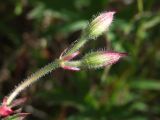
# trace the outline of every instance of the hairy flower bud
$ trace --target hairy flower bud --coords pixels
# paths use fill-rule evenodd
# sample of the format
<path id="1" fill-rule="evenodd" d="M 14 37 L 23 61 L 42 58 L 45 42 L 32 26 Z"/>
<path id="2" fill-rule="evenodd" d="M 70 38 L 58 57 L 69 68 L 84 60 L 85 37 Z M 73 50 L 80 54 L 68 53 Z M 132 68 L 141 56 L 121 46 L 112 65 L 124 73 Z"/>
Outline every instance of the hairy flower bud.
<path id="1" fill-rule="evenodd" d="M 127 53 L 122 53 L 110 51 L 98 51 L 96 52 L 92 52 L 87 54 L 80 60 L 65 61 L 61 61 L 61 66 L 62 68 L 67 70 L 78 71 L 82 68 L 83 69 L 90 68 L 88 69 L 98 68 L 106 66 L 111 65 L 119 61 L 120 58 L 127 56 Z"/>
<path id="2" fill-rule="evenodd" d="M 96 51 L 98 52 L 93 52 L 88 54 L 83 57 L 82 61 L 83 67 L 92 68 L 98 68 L 102 67 L 116 63 L 119 59 L 127 55 L 126 53 L 113 52 L 107 51 Z"/>
<path id="3" fill-rule="evenodd" d="M 113 15 L 116 13 L 112 11 L 113 12 L 106 12 L 102 13 L 92 21 L 91 22 L 89 25 L 90 26 L 86 29 L 86 33 L 87 32 L 89 37 L 91 38 L 95 38 L 97 37 L 107 30 L 108 30 L 108 29 L 111 24 L 113 20 Z"/>

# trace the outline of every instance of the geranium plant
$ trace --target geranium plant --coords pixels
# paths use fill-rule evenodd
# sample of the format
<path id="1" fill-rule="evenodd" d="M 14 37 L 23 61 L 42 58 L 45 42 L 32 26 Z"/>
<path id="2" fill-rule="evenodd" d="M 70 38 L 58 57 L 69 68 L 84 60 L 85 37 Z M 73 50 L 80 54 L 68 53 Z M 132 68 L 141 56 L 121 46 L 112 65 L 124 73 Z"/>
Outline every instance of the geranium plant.
<path id="1" fill-rule="evenodd" d="M 94 40 L 106 31 L 108 30 L 113 20 L 113 15 L 116 13 L 112 11 L 108 12 L 106 12 L 102 13 L 98 16 L 93 19 L 83 31 L 81 36 L 77 41 L 72 47 L 67 49 L 63 52 L 62 53 L 59 58 L 37 71 L 27 78 L 14 89 L 8 96 L 4 97 L 0 107 L 0 115 L 3 119 L 7 120 L 12 119 L 17 120 L 21 120 L 25 118 L 28 114 L 29 113 L 22 113 L 20 109 L 14 111 L 14 107 L 23 104 L 26 100 L 26 98 L 22 98 L 16 99 L 17 96 L 24 90 L 31 85 L 37 81 L 42 77 L 50 72 L 51 72 L 57 68 L 61 67 L 61 68 L 69 70 L 78 71 L 82 69 L 102 68 L 102 67 L 111 65 L 117 62 L 121 58 L 127 55 L 126 54 L 126 53 L 117 52 L 113 51 L 103 51 L 105 50 L 99 51 L 91 52 L 84 55 L 85 56 L 78 60 L 74 60 L 72 59 L 78 56 L 80 52 L 80 48 L 81 48 L 88 42 L 92 40 Z"/>

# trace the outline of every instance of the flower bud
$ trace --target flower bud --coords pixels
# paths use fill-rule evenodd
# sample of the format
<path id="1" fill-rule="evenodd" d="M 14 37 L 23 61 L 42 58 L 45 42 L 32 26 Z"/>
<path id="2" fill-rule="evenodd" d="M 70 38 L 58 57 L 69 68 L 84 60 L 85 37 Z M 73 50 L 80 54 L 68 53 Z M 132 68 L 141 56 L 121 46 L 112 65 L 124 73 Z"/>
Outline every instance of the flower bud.
<path id="1" fill-rule="evenodd" d="M 97 37 L 107 30 L 108 30 L 108 29 L 111 24 L 113 20 L 113 15 L 116 13 L 114 12 L 105 12 L 101 14 L 92 21 L 91 22 L 89 25 L 89 26 L 86 31 L 87 32 L 89 37 L 91 38 L 95 38 Z"/>
<path id="2" fill-rule="evenodd" d="M 98 68 L 102 67 L 116 63 L 119 59 L 127 55 L 126 53 L 113 52 L 107 51 L 99 51 L 97 52 L 93 52 L 88 54 L 83 57 L 82 61 L 83 67 L 88 68 Z"/>
<path id="3" fill-rule="evenodd" d="M 5 117 L 13 113 L 13 110 L 9 107 L 6 105 L 6 100 L 8 99 L 4 98 L 1 106 L 0 107 L 0 117 Z"/>
<path id="4" fill-rule="evenodd" d="M 6 96 L 3 100 L 2 104 L 0 106 L 0 117 L 8 117 L 9 115 L 9 117 L 13 114 L 19 115 L 16 117 L 18 118 L 22 118 L 26 117 L 26 115 L 30 114 L 28 113 L 21 113 L 20 109 L 14 110 L 11 108 L 16 107 L 22 104 L 26 101 L 26 98 L 23 98 L 17 99 L 14 101 L 13 102 L 11 105 L 7 105 L 7 100 Z"/>

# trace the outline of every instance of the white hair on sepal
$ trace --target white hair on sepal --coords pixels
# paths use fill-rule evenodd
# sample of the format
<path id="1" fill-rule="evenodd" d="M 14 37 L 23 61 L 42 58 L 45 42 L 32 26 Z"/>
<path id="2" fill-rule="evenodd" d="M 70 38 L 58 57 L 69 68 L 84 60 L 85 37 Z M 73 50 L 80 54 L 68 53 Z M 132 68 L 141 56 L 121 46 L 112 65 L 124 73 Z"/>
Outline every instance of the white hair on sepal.
<path id="1" fill-rule="evenodd" d="M 107 50 L 107 48 L 105 47 L 101 48 L 98 48 L 97 51 L 102 51 L 102 52 Z"/>
<path id="2" fill-rule="evenodd" d="M 99 12 L 93 15 L 92 16 L 90 20 L 89 19 L 89 23 L 90 23 L 97 17 L 102 13 Z"/>
<path id="3" fill-rule="evenodd" d="M 103 51 L 108 51 L 107 48 L 103 47 L 104 48 L 100 48 L 90 49 L 88 53 L 87 51 L 87 54 L 94 52 L 101 52 L 99 51 L 105 52 Z"/>
<path id="4" fill-rule="evenodd" d="M 97 17 L 101 14 L 100 12 L 95 15 L 92 15 L 92 18 L 89 20 L 88 21 L 87 26 L 83 29 L 82 34 L 82 38 L 84 34 L 85 36 L 86 34 L 86 29 L 87 31 L 89 27 L 90 29 L 91 25 L 90 23 Z M 88 36 L 88 39 L 96 40 L 97 37 Z"/>
<path id="5" fill-rule="evenodd" d="M 104 68 L 103 67 L 103 65 L 96 66 L 96 67 L 93 65 L 88 65 L 88 68 L 85 68 L 90 70 L 91 69 L 96 70 Z M 108 66 L 107 64 L 106 68 Z"/>

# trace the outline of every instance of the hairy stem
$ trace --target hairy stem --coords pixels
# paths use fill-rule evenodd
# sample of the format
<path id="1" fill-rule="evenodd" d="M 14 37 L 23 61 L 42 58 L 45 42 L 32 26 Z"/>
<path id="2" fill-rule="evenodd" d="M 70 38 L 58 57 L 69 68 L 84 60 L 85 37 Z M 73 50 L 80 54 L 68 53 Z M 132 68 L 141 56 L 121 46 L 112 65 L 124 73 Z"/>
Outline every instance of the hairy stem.
<path id="1" fill-rule="evenodd" d="M 64 56 L 67 56 L 72 54 L 77 51 L 82 47 L 85 45 L 88 40 L 86 38 L 82 37 L 75 43 L 74 43 L 73 47 L 67 51 L 66 52 Z"/>
<path id="2" fill-rule="evenodd" d="M 53 70 L 59 67 L 59 61 L 57 60 L 53 62 L 52 62 L 39 70 L 39 71 L 36 72 L 26 79 L 13 90 L 14 91 L 10 93 L 7 98 L 7 105 L 10 105 L 14 99 L 15 99 L 17 95 L 28 87 L 32 84 L 38 80 L 42 77 L 44 76 Z"/>
<path id="3" fill-rule="evenodd" d="M 76 60 L 74 61 L 67 61 L 63 63 L 64 65 L 74 67 L 80 68 L 82 66 L 82 62 L 80 60 Z"/>

